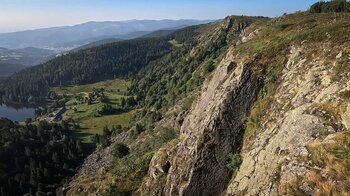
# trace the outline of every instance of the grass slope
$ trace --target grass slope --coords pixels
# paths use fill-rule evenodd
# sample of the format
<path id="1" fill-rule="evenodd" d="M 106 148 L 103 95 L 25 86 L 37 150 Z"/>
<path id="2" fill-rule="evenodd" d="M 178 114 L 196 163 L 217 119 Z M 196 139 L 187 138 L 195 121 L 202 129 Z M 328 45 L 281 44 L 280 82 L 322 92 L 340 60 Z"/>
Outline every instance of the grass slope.
<path id="1" fill-rule="evenodd" d="M 120 99 L 124 97 L 124 98 L 128 97 L 125 95 L 130 85 L 130 81 L 120 79 L 108 80 L 91 84 L 70 86 L 64 87 L 55 87 L 51 89 L 59 95 L 65 95 L 68 99 L 67 103 L 66 101 L 67 112 L 63 115 L 63 119 L 67 120 L 71 119 L 75 122 L 79 123 L 80 128 L 74 133 L 73 133 L 76 137 L 81 138 L 83 142 L 91 142 L 90 136 L 97 134 L 102 134 L 103 128 L 107 126 L 109 128 L 116 125 L 120 125 L 123 127 L 129 127 L 129 122 L 133 115 L 135 114 L 136 110 L 124 111 L 119 112 L 111 115 L 96 115 L 98 110 L 102 107 L 103 103 L 98 101 L 94 101 L 89 105 L 85 103 L 83 104 L 75 104 L 77 101 L 75 96 L 80 95 L 86 95 L 91 92 L 95 89 L 99 89 L 103 88 L 105 90 L 105 94 L 108 99 L 108 104 L 110 104 L 116 108 L 120 106 Z M 73 110 L 74 105 L 76 107 L 76 111 Z"/>

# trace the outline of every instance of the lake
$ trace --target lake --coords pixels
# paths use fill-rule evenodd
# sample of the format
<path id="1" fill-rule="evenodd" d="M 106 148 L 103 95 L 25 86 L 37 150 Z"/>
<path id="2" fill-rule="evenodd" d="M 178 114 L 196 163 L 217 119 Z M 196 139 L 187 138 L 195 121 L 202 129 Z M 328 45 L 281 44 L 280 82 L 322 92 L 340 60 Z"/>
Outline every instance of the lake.
<path id="1" fill-rule="evenodd" d="M 13 107 L 3 104 L 1 105 L 0 106 L 0 117 L 7 118 L 14 121 L 22 121 L 26 119 L 27 118 L 34 118 L 35 116 L 35 110 L 34 108 L 26 107 Z"/>

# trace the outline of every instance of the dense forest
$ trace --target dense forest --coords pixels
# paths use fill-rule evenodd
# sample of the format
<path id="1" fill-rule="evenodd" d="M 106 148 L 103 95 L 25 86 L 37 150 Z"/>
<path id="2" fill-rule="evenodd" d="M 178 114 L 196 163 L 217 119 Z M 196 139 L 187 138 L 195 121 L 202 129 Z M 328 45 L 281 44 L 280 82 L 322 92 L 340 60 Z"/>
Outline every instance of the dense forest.
<path id="1" fill-rule="evenodd" d="M 2 96 L 2 100 L 6 101 L 22 103 L 31 102 L 39 102 L 45 99 L 49 91 L 49 87 L 76 84 L 81 84 L 94 82 L 118 77 L 125 78 L 136 73 L 150 62 L 157 59 L 162 56 L 171 51 L 173 45 L 164 39 L 145 38 L 108 44 L 75 52 L 61 56 L 45 63 L 22 71 L 11 76 L 2 83 L 0 92 Z"/>
<path id="2" fill-rule="evenodd" d="M 322 1 L 318 2 L 311 6 L 309 11 L 312 13 L 320 13 L 339 12 L 350 12 L 350 2 L 349 2 L 346 0 L 334 0 L 330 1 Z"/>
<path id="3" fill-rule="evenodd" d="M 86 153 L 89 147 L 70 137 L 71 128 L 64 121 L 59 124 L 52 124 L 42 120 L 38 125 L 29 124 L 25 125 L 20 125 L 7 119 L 0 119 L 0 183 L 1 195 L 21 195 L 27 193 L 35 194 L 36 192 L 50 193 L 54 194 L 55 190 L 64 178 L 73 175 L 76 168 Z"/>

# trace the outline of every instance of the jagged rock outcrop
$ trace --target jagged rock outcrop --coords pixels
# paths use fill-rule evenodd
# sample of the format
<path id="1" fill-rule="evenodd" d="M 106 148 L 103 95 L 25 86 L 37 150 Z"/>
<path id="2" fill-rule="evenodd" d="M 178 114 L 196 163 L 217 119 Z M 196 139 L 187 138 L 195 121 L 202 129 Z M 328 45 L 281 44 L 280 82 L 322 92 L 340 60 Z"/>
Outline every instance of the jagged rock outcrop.
<path id="1" fill-rule="evenodd" d="M 234 152 L 238 152 L 242 144 L 243 124 L 243 118 L 256 98 L 260 85 L 259 79 L 252 72 L 253 58 L 242 59 L 239 55 L 234 55 L 233 50 L 229 50 L 226 56 L 218 66 L 210 78 L 203 86 L 201 94 L 185 119 L 181 129 L 180 141 L 177 145 L 169 147 L 171 150 L 162 150 L 157 153 L 152 160 L 150 168 L 150 175 L 141 192 L 148 193 L 158 189 L 155 193 L 167 195 L 218 195 L 224 190 L 230 175 L 226 165 L 229 153 Z M 169 170 L 164 177 L 165 172 L 156 168 L 160 168 L 167 163 L 171 164 Z M 159 180 L 164 180 L 163 185 L 160 186 Z"/>
<path id="2" fill-rule="evenodd" d="M 330 45 L 325 44 L 318 53 L 318 57 L 312 59 L 307 59 L 307 48 L 313 47 L 306 44 L 299 46 L 293 46 L 290 52 L 289 58 L 284 68 L 280 77 L 280 83 L 273 97 L 275 99 L 263 119 L 262 125 L 251 146 L 246 146 L 243 155 L 243 162 L 238 172 L 230 184 L 227 191 L 227 195 L 290 195 L 288 188 L 295 185 L 299 189 L 305 194 L 312 194 L 316 193 L 305 178 L 309 171 L 314 168 L 309 154 L 307 145 L 312 142 L 316 141 L 323 142 L 329 142 L 330 138 L 328 135 L 343 131 L 349 120 L 345 111 L 342 115 L 342 119 L 335 111 L 342 113 L 345 107 L 344 101 L 338 94 L 347 87 L 345 83 L 340 76 L 337 81 L 329 77 L 334 70 L 338 57 L 333 56 Z M 325 178 L 324 181 L 332 181 L 332 178 Z M 328 63 L 324 63 L 324 59 L 332 60 Z M 322 172 L 321 167 L 318 172 Z M 334 187 L 338 182 L 334 182 Z"/>

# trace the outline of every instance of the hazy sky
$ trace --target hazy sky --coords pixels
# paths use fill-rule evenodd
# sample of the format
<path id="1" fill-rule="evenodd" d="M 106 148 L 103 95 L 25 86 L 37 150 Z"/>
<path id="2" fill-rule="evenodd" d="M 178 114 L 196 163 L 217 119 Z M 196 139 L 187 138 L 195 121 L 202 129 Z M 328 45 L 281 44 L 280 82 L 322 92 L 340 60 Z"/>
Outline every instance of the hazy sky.
<path id="1" fill-rule="evenodd" d="M 68 25 L 72 25 L 89 21 L 111 21 L 135 19 L 217 19 L 222 18 L 228 15 L 252 15 L 277 16 L 286 12 L 290 13 L 300 10 L 304 10 L 317 0 L 0 0 L 0 32 L 7 32 L 45 27 Z"/>

